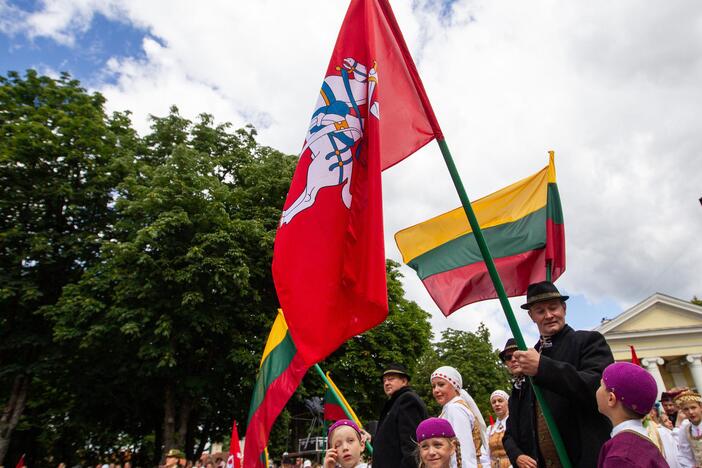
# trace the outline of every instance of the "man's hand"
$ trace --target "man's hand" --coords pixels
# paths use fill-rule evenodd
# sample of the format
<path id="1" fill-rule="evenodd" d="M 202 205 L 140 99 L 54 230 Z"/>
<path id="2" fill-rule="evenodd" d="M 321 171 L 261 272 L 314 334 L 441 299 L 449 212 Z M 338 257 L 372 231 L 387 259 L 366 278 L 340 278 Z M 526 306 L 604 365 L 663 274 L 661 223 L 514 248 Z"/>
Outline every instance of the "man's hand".
<path id="1" fill-rule="evenodd" d="M 534 376 L 537 374 L 540 360 L 540 355 L 534 348 L 530 348 L 525 351 L 515 351 L 513 355 L 517 362 L 517 367 L 512 373 L 520 373 L 529 376 Z"/>
<path id="2" fill-rule="evenodd" d="M 518 456 L 517 460 L 516 460 L 518 468 L 538 468 L 537 463 L 534 459 L 526 455 L 523 454 Z"/>

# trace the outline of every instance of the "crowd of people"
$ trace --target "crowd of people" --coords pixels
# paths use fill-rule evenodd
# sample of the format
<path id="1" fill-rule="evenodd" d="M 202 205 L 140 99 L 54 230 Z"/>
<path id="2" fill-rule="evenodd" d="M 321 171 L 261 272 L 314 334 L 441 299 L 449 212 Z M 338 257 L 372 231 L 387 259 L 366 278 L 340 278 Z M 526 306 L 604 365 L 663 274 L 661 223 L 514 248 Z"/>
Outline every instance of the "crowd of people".
<path id="1" fill-rule="evenodd" d="M 689 389 L 674 389 L 661 395 L 659 404 L 656 381 L 643 368 L 628 362 L 615 363 L 610 349 L 600 332 L 573 330 L 565 321 L 567 296 L 562 295 L 551 282 L 542 282 L 529 285 L 526 303 L 522 306 L 539 329 L 540 339 L 534 348 L 521 351 L 511 338 L 499 355 L 512 377 L 512 389 L 496 389 L 489 398 L 496 420 L 488 426 L 471 396 L 463 387 L 463 377 L 454 367 L 440 366 L 430 376 L 433 396 L 442 408 L 438 417 L 429 417 L 425 404 L 410 385 L 411 376 L 403 365 L 388 365 L 382 375 L 383 389 L 388 399 L 380 415 L 376 432 L 373 437 L 349 420 L 338 421 L 329 428 L 324 468 L 418 468 L 508 468 L 561 467 L 564 454 L 573 467 L 659 467 L 686 468 L 702 467 L 702 397 Z M 550 432 L 542 402 L 546 403 L 562 442 Z M 372 440 L 373 459 L 363 457 L 365 443 Z"/>

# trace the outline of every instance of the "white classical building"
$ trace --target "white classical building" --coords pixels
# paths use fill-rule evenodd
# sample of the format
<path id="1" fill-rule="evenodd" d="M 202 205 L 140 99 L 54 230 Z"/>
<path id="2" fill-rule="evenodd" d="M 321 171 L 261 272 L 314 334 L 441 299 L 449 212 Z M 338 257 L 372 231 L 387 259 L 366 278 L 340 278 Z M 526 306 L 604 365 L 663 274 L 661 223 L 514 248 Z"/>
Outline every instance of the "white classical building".
<path id="1" fill-rule="evenodd" d="M 603 334 L 611 348 L 616 361 L 631 361 L 630 346 L 634 346 L 636 353 L 642 364 L 655 378 L 660 393 L 672 387 L 687 387 L 702 391 L 702 307 L 661 293 L 656 293 L 612 319 L 604 322 L 594 329 Z"/>

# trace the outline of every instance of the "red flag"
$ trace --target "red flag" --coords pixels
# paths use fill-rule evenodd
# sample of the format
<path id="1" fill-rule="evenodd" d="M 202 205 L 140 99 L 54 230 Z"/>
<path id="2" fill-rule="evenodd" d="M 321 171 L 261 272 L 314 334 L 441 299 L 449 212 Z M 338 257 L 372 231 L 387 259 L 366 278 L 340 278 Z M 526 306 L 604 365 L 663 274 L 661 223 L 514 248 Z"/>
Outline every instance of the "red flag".
<path id="1" fill-rule="evenodd" d="M 16 468 L 24 468 L 26 467 L 25 462 L 25 454 L 23 454 L 16 465 Z"/>
<path id="2" fill-rule="evenodd" d="M 239 439 L 237 427 L 236 420 L 234 420 L 232 430 L 230 445 L 229 455 L 227 461 L 227 468 L 241 468 L 242 455 L 240 449 Z"/>
<path id="3" fill-rule="evenodd" d="M 384 320 L 387 314 L 387 301 L 381 191 L 381 170 L 394 165 L 435 138 L 443 137 L 403 38 L 387 0 L 351 0 L 326 72 L 284 208 L 274 247 L 273 274 L 278 297 L 284 311 L 292 338 L 306 364 L 311 365 L 323 359 L 349 338 L 371 328 Z"/>
<path id="4" fill-rule="evenodd" d="M 494 424 L 494 420 L 492 414 L 489 414 L 489 418 L 490 426 L 493 426 Z"/>
<path id="5" fill-rule="evenodd" d="M 636 365 L 641 366 L 640 360 L 639 359 L 636 353 L 635 349 L 633 345 L 630 345 L 631 355 L 631 362 Z"/>

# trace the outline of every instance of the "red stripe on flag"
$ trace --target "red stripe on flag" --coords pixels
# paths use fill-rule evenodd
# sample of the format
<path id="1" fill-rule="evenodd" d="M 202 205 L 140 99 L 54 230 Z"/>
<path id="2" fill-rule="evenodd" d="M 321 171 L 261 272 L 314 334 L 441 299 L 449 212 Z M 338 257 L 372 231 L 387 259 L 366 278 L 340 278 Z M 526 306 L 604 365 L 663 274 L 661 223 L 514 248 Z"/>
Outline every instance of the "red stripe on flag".
<path id="1" fill-rule="evenodd" d="M 479 301 L 496 298 L 497 294 L 484 262 L 478 262 L 425 278 L 423 282 L 427 290 L 446 317 L 455 311 L 468 304 Z M 545 280 L 545 249 L 542 248 L 507 257 L 498 258 L 494 259 L 496 268 L 503 282 L 507 295 L 511 297 L 524 295 L 529 284 Z M 556 281 L 557 275 L 551 279 Z"/>

